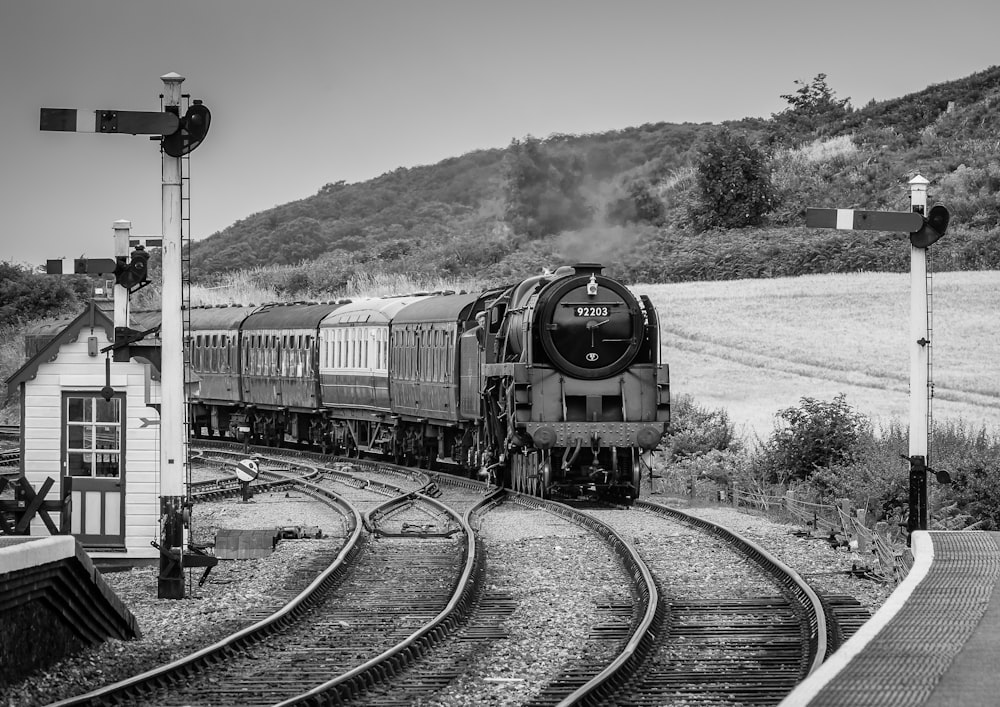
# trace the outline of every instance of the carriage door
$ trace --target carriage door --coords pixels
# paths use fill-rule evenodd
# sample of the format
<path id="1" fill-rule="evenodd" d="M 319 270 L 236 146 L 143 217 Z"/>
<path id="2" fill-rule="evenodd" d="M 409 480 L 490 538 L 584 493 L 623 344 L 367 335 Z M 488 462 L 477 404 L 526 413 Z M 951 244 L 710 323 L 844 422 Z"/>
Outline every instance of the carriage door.
<path id="1" fill-rule="evenodd" d="M 125 510 L 124 497 L 125 483 L 123 422 L 124 396 L 120 394 L 106 400 L 98 394 L 80 393 L 65 393 L 63 400 L 63 489 L 69 488 L 71 500 L 71 532 L 86 547 L 124 547 Z"/>

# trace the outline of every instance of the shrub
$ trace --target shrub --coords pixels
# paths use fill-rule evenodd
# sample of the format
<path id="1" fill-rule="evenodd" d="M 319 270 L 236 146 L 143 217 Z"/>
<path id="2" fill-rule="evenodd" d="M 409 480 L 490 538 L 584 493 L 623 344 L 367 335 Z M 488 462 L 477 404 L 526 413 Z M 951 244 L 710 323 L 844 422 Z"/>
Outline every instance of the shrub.
<path id="1" fill-rule="evenodd" d="M 810 480 L 817 470 L 836 465 L 852 464 L 856 459 L 863 436 L 870 433 L 870 421 L 846 403 L 845 394 L 840 394 L 831 402 L 802 397 L 799 406 L 786 408 L 778 413 L 779 424 L 761 450 L 763 463 L 773 480 L 783 483 Z"/>
<path id="2" fill-rule="evenodd" d="M 747 138 L 724 128 L 707 141 L 696 158 L 696 200 L 691 206 L 690 219 L 696 230 L 700 232 L 716 228 L 740 228 L 762 225 L 765 216 L 774 209 L 774 195 L 768 165 L 763 153 L 748 142 Z"/>
<path id="3" fill-rule="evenodd" d="M 689 394 L 674 399 L 671 404 L 671 425 L 667 440 L 667 451 L 668 461 L 700 456 L 712 451 L 739 451 L 739 443 L 735 433 L 735 428 L 724 408 L 711 410 L 697 404 Z"/>

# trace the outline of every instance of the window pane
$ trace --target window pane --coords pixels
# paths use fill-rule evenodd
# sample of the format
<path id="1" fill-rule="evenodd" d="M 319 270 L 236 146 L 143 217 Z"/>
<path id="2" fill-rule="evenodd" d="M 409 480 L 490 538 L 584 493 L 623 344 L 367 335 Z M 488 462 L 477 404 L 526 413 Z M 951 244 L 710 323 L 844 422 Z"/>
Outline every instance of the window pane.
<path id="1" fill-rule="evenodd" d="M 67 471 L 70 476 L 91 476 L 91 455 L 82 453 L 69 453 L 67 461 Z"/>
<path id="2" fill-rule="evenodd" d="M 84 421 L 87 407 L 86 403 L 90 402 L 82 398 L 70 397 L 67 400 L 67 419 L 70 421 Z"/>
<path id="3" fill-rule="evenodd" d="M 97 408 L 97 416 L 96 421 L 101 422 L 119 422 L 119 415 L 120 399 L 113 399 L 107 402 L 102 398 L 94 398 Z"/>
<path id="4" fill-rule="evenodd" d="M 116 453 L 102 453 L 96 455 L 96 462 L 95 466 L 96 476 L 101 477 L 117 477 L 119 474 L 119 455 Z"/>
<path id="5" fill-rule="evenodd" d="M 84 435 L 85 431 L 89 430 L 89 427 L 85 427 L 76 425 L 71 425 L 67 427 L 67 447 L 71 449 L 79 449 L 88 448 L 90 447 L 85 447 Z"/>
<path id="6" fill-rule="evenodd" d="M 108 450 L 112 449 L 116 450 L 120 448 L 119 443 L 119 427 L 115 426 L 96 426 L 96 448 Z"/>

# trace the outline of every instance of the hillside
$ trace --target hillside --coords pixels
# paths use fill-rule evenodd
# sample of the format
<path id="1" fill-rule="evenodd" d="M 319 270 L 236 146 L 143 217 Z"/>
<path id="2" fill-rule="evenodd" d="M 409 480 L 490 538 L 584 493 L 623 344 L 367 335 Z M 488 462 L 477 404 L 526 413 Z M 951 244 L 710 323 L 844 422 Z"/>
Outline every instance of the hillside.
<path id="1" fill-rule="evenodd" d="M 720 125 L 655 123 L 601 134 L 516 138 L 508 148 L 473 152 L 426 166 L 399 169 L 363 183 L 329 183 L 314 195 L 255 214 L 193 245 L 196 281 L 209 282 L 234 269 L 279 266 L 268 275 L 278 280 L 278 290 L 322 292 L 342 286 L 359 269 L 503 280 L 537 271 L 541 264 L 572 258 L 603 260 L 614 274 L 650 281 L 747 277 L 865 269 L 904 270 L 906 257 L 897 258 L 885 236 L 857 246 L 824 234 L 815 257 L 797 263 L 803 242 L 817 241 L 816 232 L 802 229 L 806 206 L 908 209 L 907 179 L 918 172 L 931 180 L 931 200 L 946 203 L 952 214 L 948 260 L 955 270 L 998 266 L 988 246 L 1000 226 L 998 148 L 1000 67 L 993 68 L 896 99 L 854 108 L 819 76 L 785 96 L 789 108 L 768 118 L 743 118 Z M 707 151 L 724 131 L 739 136 L 727 159 L 740 149 L 758 155 L 755 176 L 766 189 L 759 216 L 744 223 L 720 217 L 700 181 Z M 722 261 L 713 255 L 733 239 L 746 245 Z M 753 251 L 768 253 L 777 273 L 754 263 Z M 675 261 L 698 261 L 678 271 Z M 746 270 L 732 262 L 748 261 Z"/>

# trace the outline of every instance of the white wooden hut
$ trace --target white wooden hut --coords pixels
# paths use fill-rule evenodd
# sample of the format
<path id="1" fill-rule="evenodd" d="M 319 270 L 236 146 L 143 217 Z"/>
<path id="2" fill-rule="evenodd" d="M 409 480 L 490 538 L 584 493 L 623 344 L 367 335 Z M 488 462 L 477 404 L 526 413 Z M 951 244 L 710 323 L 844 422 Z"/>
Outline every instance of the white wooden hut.
<path id="1" fill-rule="evenodd" d="M 21 440 L 21 477 L 31 487 L 28 496 L 38 495 L 50 484 L 39 510 L 30 521 L 29 534 L 43 536 L 59 530 L 72 533 L 95 560 L 124 565 L 144 564 L 160 556 L 150 541 L 159 541 L 159 370 L 150 360 L 134 358 L 118 363 L 102 350 L 114 343 L 114 323 L 109 313 L 92 301 L 81 314 L 56 332 L 7 381 L 9 393 L 20 390 Z M 153 352 L 160 341 L 146 338 L 141 343 Z M 18 496 L 28 507 L 32 503 L 21 491 Z"/>

